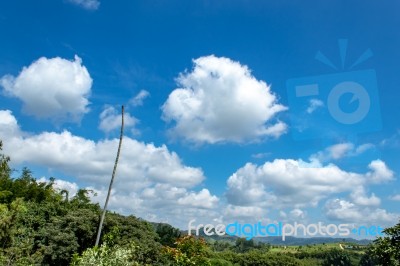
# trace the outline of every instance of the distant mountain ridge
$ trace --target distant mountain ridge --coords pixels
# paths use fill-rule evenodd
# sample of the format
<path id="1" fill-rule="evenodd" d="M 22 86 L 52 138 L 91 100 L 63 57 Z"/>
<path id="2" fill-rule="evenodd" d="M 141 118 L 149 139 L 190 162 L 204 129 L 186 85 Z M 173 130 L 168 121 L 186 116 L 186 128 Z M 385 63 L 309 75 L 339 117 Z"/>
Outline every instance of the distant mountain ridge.
<path id="1" fill-rule="evenodd" d="M 285 237 L 285 241 L 283 241 L 281 236 L 269 236 L 265 237 L 254 237 L 253 239 L 257 242 L 268 243 L 272 245 L 300 246 L 307 245 L 335 243 L 349 243 L 361 245 L 366 245 L 370 244 L 374 240 L 363 239 L 345 238 L 323 237 L 311 237 L 307 238 L 288 236 Z M 199 230 L 199 235 L 207 240 L 218 240 L 231 242 L 235 242 L 235 240 L 240 237 L 227 235 L 221 236 L 216 235 L 208 236 L 204 234 L 203 230 Z M 188 231 L 183 229 L 182 234 L 187 235 Z M 192 236 L 194 233 L 192 230 Z"/>

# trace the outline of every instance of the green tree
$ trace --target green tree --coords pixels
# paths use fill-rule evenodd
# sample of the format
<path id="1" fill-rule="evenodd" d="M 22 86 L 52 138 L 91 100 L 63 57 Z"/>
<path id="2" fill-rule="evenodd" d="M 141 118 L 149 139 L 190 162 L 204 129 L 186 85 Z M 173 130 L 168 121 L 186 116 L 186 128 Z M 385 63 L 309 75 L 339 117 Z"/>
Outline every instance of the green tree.
<path id="1" fill-rule="evenodd" d="M 197 238 L 193 236 L 188 236 L 180 237 L 177 241 L 176 248 L 167 247 L 166 246 L 164 250 L 165 254 L 175 262 L 174 265 L 179 265 L 183 266 L 192 265 L 206 266 L 211 265 L 207 255 L 208 249 L 206 242 L 203 238 Z"/>
<path id="2" fill-rule="evenodd" d="M 1 152 L 3 148 L 3 144 L 1 140 L 0 141 L 0 203 L 10 202 L 11 196 L 12 198 L 12 193 L 9 189 L 12 183 L 12 181 L 10 177 L 11 170 L 8 163 L 9 163 L 10 159 L 9 157 L 1 153 Z"/>
<path id="3" fill-rule="evenodd" d="M 174 247 L 176 246 L 176 242 L 179 237 L 181 237 L 181 233 L 180 230 L 168 224 L 162 223 L 160 223 L 155 225 L 155 229 L 157 234 L 159 237 L 159 241 L 162 245 L 167 246 Z"/>
<path id="4" fill-rule="evenodd" d="M 34 246 L 34 239 L 35 233 L 31 227 L 25 225 L 24 222 L 28 216 L 28 206 L 20 197 L 12 202 L 8 207 L 6 204 L 0 204 L 0 243 L 2 243 L 0 250 L 0 259 L 1 265 L 27 265 L 38 264 L 41 260 L 40 254 L 35 253 Z"/>
<path id="5" fill-rule="evenodd" d="M 369 249 L 361 258 L 359 264 L 359 266 L 376 266 L 377 264 L 377 260 L 373 254 L 372 254 Z"/>
<path id="6" fill-rule="evenodd" d="M 330 250 L 332 251 L 327 252 L 326 256 L 322 264 L 322 266 L 351 266 L 351 261 L 349 255 L 343 251 L 336 249 Z"/>
<path id="7" fill-rule="evenodd" d="M 235 247 L 234 248 L 236 252 L 242 253 L 247 252 L 255 248 L 256 245 L 255 244 L 253 239 L 247 240 L 244 238 L 238 238 L 235 243 Z"/>
<path id="8" fill-rule="evenodd" d="M 383 232 L 386 236 L 380 237 L 374 241 L 374 244 L 370 248 L 370 253 L 371 253 L 370 257 L 374 258 L 377 261 L 378 265 L 391 265 L 396 266 L 400 265 L 400 221 L 397 225 L 384 229 Z"/>
<path id="9" fill-rule="evenodd" d="M 122 247 L 118 245 L 115 245 L 115 241 L 118 237 L 120 232 L 115 226 L 111 232 L 104 236 L 104 240 L 105 239 L 100 247 L 96 246 L 88 249 L 83 252 L 81 256 L 77 254 L 74 255 L 70 266 L 135 266 L 141 265 L 135 260 L 136 254 L 139 248 L 133 241 L 128 245 Z"/>
<path id="10" fill-rule="evenodd" d="M 5 176 L 5 177 L 9 177 L 11 170 L 8 164 L 10 160 L 10 158 L 9 157 L 4 155 L 5 154 L 0 153 L 0 179 L 1 178 Z M 3 143 L 0 139 L 0 152 L 3 150 Z"/>

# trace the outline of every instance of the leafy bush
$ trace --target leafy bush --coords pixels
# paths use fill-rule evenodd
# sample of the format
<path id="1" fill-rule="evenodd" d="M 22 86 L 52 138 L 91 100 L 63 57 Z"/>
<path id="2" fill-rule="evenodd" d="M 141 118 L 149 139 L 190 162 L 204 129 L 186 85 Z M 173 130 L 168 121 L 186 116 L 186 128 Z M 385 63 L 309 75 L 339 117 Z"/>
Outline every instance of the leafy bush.
<path id="1" fill-rule="evenodd" d="M 117 245 L 111 247 L 106 244 L 108 243 L 103 243 L 100 247 L 96 247 L 87 249 L 81 256 L 75 255 L 72 260 L 71 266 L 136 266 L 140 265 L 138 262 L 134 261 L 135 253 L 138 247 L 133 243 L 127 247 L 121 247 Z"/>
<path id="2" fill-rule="evenodd" d="M 333 266 L 331 265 L 338 266 L 351 266 L 351 263 L 350 258 L 348 254 L 342 251 L 337 249 L 333 249 L 327 253 L 326 257 L 322 264 L 322 266 Z"/>
<path id="3" fill-rule="evenodd" d="M 207 245 L 204 239 L 188 235 L 183 237 L 179 238 L 176 243 L 176 248 L 168 247 L 168 246 L 164 248 L 165 255 L 174 261 L 174 265 L 197 265 L 206 266 L 211 265 L 207 255 L 208 252 Z"/>

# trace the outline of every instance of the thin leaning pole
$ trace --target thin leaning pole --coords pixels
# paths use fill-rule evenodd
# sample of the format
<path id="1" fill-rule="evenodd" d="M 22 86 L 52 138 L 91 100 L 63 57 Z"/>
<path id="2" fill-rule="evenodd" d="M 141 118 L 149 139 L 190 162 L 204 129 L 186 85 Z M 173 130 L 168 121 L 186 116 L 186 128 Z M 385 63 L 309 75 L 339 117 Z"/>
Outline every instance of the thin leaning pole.
<path id="1" fill-rule="evenodd" d="M 102 228 L 106 213 L 109 199 L 111 192 L 112 187 L 114 180 L 117 167 L 120 153 L 123 136 L 124 124 L 124 107 L 122 104 L 122 114 L 121 112 L 122 119 L 120 135 L 119 144 L 116 158 L 109 187 L 106 199 L 101 218 L 96 239 L 95 246 L 98 246 L 100 240 Z"/>

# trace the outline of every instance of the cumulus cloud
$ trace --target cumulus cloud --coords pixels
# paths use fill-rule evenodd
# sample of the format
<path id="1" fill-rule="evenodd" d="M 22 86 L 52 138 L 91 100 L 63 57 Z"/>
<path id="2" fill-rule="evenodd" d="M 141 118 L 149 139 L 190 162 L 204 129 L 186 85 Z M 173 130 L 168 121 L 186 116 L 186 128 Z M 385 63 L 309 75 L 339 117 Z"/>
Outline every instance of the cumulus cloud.
<path id="1" fill-rule="evenodd" d="M 226 195 L 229 203 L 234 205 L 245 206 L 257 206 L 279 208 L 294 206 L 298 208 L 306 206 L 316 206 L 323 199 L 338 193 L 349 192 L 353 192 L 353 197 L 357 199 L 358 203 L 365 205 L 378 205 L 381 201 L 374 195 L 368 198 L 365 194 L 363 187 L 372 182 L 376 183 L 379 181 L 388 180 L 392 177 L 393 173 L 383 162 L 378 160 L 371 162 L 369 166 L 370 170 L 366 173 L 362 174 L 346 171 L 333 164 L 323 165 L 317 161 L 313 161 L 309 163 L 299 160 L 287 159 L 276 159 L 260 166 L 250 163 L 248 163 L 230 176 L 227 182 L 228 188 Z"/>
<path id="2" fill-rule="evenodd" d="M 350 195 L 350 196 L 354 203 L 360 206 L 365 206 L 376 207 L 380 205 L 381 201 L 373 192 L 369 198 L 366 194 L 365 188 L 361 186 L 355 188 L 354 189 Z"/>
<path id="3" fill-rule="evenodd" d="M 265 219 L 267 210 L 258 206 L 238 206 L 230 204 L 228 204 L 225 208 L 223 212 L 224 216 L 224 220 L 232 222 L 233 220 L 246 221 L 244 222 L 255 221 L 261 221 Z"/>
<path id="4" fill-rule="evenodd" d="M 123 143 L 114 186 L 113 197 L 110 202 L 110 208 L 126 214 L 132 213 L 144 218 L 148 215 L 159 221 L 173 217 L 180 218 L 172 222 L 176 225 L 182 225 L 192 215 L 203 213 L 204 217 L 208 217 L 214 212 L 219 215 L 215 209 L 218 203 L 218 198 L 205 189 L 197 190 L 197 186 L 201 185 L 205 177 L 202 170 L 197 167 L 186 166 L 175 152 L 170 151 L 165 145 L 159 146 L 141 142 L 125 136 Z M 76 178 L 77 182 L 88 188 L 92 189 L 98 194 L 94 199 L 103 205 L 118 145 L 118 139 L 108 139 L 95 141 L 74 135 L 67 130 L 60 133 L 52 132 L 46 132 L 30 135 L 21 131 L 15 118 L 9 110 L 2 110 L 0 114 L 0 139 L 4 140 L 4 152 L 11 156 L 13 165 L 20 165 L 27 162 L 39 166 L 45 167 L 72 177 Z M 71 185 L 57 181 L 57 185 L 64 187 Z M 179 224 L 179 219 L 183 222 Z"/>
<path id="5" fill-rule="evenodd" d="M 203 189 L 198 193 L 196 193 L 192 192 L 185 196 L 178 199 L 178 203 L 182 205 L 187 205 L 200 207 L 205 208 L 211 208 L 216 205 L 217 201 L 218 203 L 218 199 L 216 196 L 212 196 L 208 190 L 207 189 Z"/>
<path id="6" fill-rule="evenodd" d="M 129 104 L 133 106 L 139 106 L 143 105 L 143 100 L 150 96 L 150 94 L 149 92 L 145 90 L 141 90 L 140 92 L 131 99 L 129 100 Z"/>
<path id="7" fill-rule="evenodd" d="M 88 10 L 97 10 L 99 8 L 100 4 L 101 3 L 97 0 L 67 0 L 67 2 L 68 2 L 81 7 Z"/>
<path id="8" fill-rule="evenodd" d="M 380 160 L 373 160 L 368 166 L 372 171 L 367 174 L 367 178 L 368 177 L 370 182 L 380 184 L 378 183 L 382 183 L 394 180 L 394 172 L 388 168 L 384 162 Z"/>
<path id="9" fill-rule="evenodd" d="M 341 199 L 336 198 L 327 202 L 325 206 L 326 216 L 331 219 L 337 220 L 342 222 L 364 224 L 368 225 L 391 226 L 400 218 L 400 213 L 392 213 L 380 208 L 373 208 L 369 207 L 361 206 L 352 202 Z"/>
<path id="10" fill-rule="evenodd" d="M 224 57 L 216 57 L 212 55 L 198 58 L 194 60 L 194 67 L 192 71 L 181 73 L 177 80 L 178 88 L 171 92 L 167 100 L 162 107 L 163 114 L 162 118 L 166 121 L 175 123 L 170 132 L 176 136 L 182 137 L 189 142 L 200 143 L 241 142 L 267 137 L 278 137 L 286 132 L 287 127 L 285 123 L 275 119 L 277 114 L 287 109 L 286 107 L 277 103 L 277 97 L 271 92 L 270 87 L 264 81 L 258 80 L 252 75 L 248 67 Z"/>
<path id="11" fill-rule="evenodd" d="M 17 136 L 21 135 L 21 132 L 17 121 L 10 110 L 0 110 L 0 129 L 3 137 L 6 139 L 13 137 L 13 136 Z"/>
<path id="12" fill-rule="evenodd" d="M 110 133 L 110 132 L 120 128 L 121 126 L 121 114 L 112 106 L 105 106 L 104 110 L 101 113 L 99 117 L 100 119 L 99 129 L 106 133 Z M 127 112 L 125 112 L 124 115 L 124 128 L 128 129 L 134 127 L 139 121 L 139 120 L 132 116 Z"/>
<path id="13" fill-rule="evenodd" d="M 4 89 L 3 91 L 5 95 L 17 98 L 23 102 L 23 111 L 27 114 L 35 116 L 39 118 L 46 118 L 67 120 L 76 122 L 80 120 L 83 115 L 89 111 L 88 106 L 89 103 L 88 98 L 91 92 L 92 80 L 85 66 L 82 65 L 82 60 L 76 55 L 75 59 L 71 61 L 57 57 L 48 59 L 43 57 L 34 62 L 29 66 L 22 69 L 18 76 L 6 75 L 0 78 L 0 84 Z"/>

